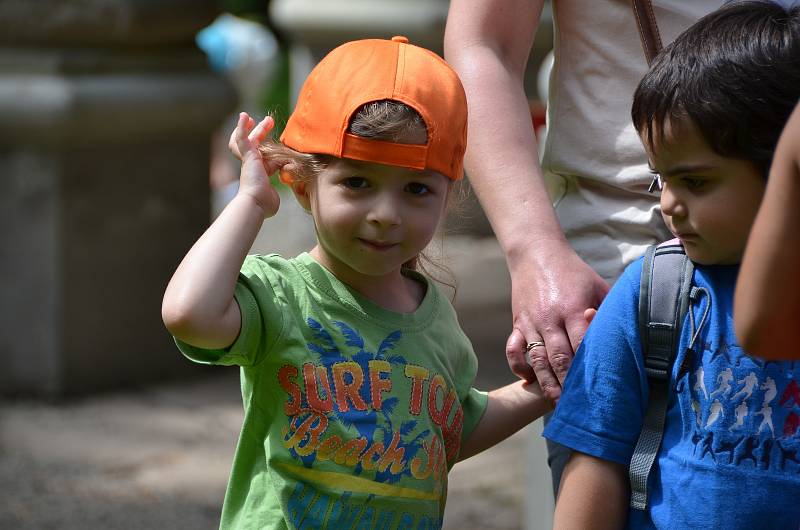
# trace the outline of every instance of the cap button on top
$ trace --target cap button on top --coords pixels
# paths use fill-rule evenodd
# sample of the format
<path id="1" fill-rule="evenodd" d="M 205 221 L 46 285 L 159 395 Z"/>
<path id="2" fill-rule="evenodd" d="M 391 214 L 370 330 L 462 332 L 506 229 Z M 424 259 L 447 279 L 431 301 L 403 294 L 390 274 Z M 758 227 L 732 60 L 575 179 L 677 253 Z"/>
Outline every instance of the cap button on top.
<path id="1" fill-rule="evenodd" d="M 403 36 L 394 36 L 390 39 L 394 42 L 402 43 L 407 44 L 409 43 L 409 39 L 407 37 Z"/>

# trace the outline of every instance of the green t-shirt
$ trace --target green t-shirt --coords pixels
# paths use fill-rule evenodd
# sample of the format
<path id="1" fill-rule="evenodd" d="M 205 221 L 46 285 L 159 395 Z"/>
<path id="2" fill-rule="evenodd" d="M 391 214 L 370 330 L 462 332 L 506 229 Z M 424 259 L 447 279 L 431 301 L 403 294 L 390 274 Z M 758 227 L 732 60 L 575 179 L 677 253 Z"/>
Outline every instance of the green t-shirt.
<path id="1" fill-rule="evenodd" d="M 339 281 L 306 253 L 290 261 L 276 255 L 247 257 L 234 293 L 242 313 L 242 328 L 236 342 L 226 350 L 203 350 L 178 342 L 179 349 L 190 359 L 203 363 L 240 366 L 245 416 L 223 508 L 221 529 L 301 528 L 440 528 L 447 491 L 447 472 L 455 462 L 463 439 L 472 431 L 486 408 L 487 396 L 471 387 L 477 371 L 477 359 L 468 339 L 460 329 L 453 308 L 432 283 L 418 276 L 428 286 L 423 302 L 413 314 L 399 314 L 382 309 Z"/>

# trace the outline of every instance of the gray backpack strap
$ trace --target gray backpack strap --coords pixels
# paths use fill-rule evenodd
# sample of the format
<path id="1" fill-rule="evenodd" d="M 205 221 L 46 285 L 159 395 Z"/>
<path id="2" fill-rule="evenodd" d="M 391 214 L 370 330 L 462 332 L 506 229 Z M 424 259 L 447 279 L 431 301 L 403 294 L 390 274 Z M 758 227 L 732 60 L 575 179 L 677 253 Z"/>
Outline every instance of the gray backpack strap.
<path id="1" fill-rule="evenodd" d="M 680 244 L 669 242 L 661 245 L 649 247 L 645 255 L 641 276 L 639 303 L 639 328 L 649 388 L 649 398 L 641 431 L 630 462 L 629 473 L 631 492 L 631 508 L 645 511 L 648 503 L 648 477 L 661 443 L 668 400 L 672 367 L 680 340 L 681 327 L 689 305 L 693 266 Z"/>

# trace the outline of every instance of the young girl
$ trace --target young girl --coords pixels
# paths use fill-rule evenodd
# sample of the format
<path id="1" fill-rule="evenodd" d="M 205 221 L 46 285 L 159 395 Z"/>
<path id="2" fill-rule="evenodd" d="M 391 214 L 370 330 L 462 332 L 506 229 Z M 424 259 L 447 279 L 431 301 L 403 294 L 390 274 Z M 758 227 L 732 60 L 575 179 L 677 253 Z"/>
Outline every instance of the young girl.
<path id="1" fill-rule="evenodd" d="M 431 281 L 415 271 L 415 264 L 441 221 L 453 181 L 461 178 L 466 136 L 466 100 L 458 77 L 437 55 L 396 38 L 350 42 L 331 52 L 309 75 L 279 144 L 264 142 L 274 123 L 269 117 L 258 123 L 242 112 L 229 146 L 242 161 L 239 193 L 181 262 L 165 293 L 162 315 L 183 354 L 196 362 L 240 366 L 245 416 L 224 505 L 221 528 L 440 528 L 447 489 L 447 472 L 454 463 L 494 445 L 548 410 L 537 386 L 518 382 L 486 394 L 471 388 L 478 367 L 476 357 L 450 305 Z M 317 245 L 309 252 L 288 260 L 276 255 L 245 257 L 263 221 L 277 212 L 280 199 L 267 177 L 277 170 L 316 223 Z"/>

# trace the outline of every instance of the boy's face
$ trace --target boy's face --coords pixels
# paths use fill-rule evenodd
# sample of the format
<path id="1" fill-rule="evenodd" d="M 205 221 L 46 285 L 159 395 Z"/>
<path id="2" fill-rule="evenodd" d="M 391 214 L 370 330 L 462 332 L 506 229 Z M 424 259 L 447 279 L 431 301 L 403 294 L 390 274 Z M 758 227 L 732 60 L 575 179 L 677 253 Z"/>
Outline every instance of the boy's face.
<path id="1" fill-rule="evenodd" d="M 660 175 L 662 187 L 660 202 L 663 217 L 670 231 L 681 240 L 689 258 L 696 263 L 707 265 L 740 263 L 749 232 L 761 201 L 766 182 L 752 163 L 744 160 L 723 157 L 712 150 L 694 125 L 687 120 L 676 126 L 666 125 L 663 140 L 659 139 L 649 156 L 652 167 Z"/>

